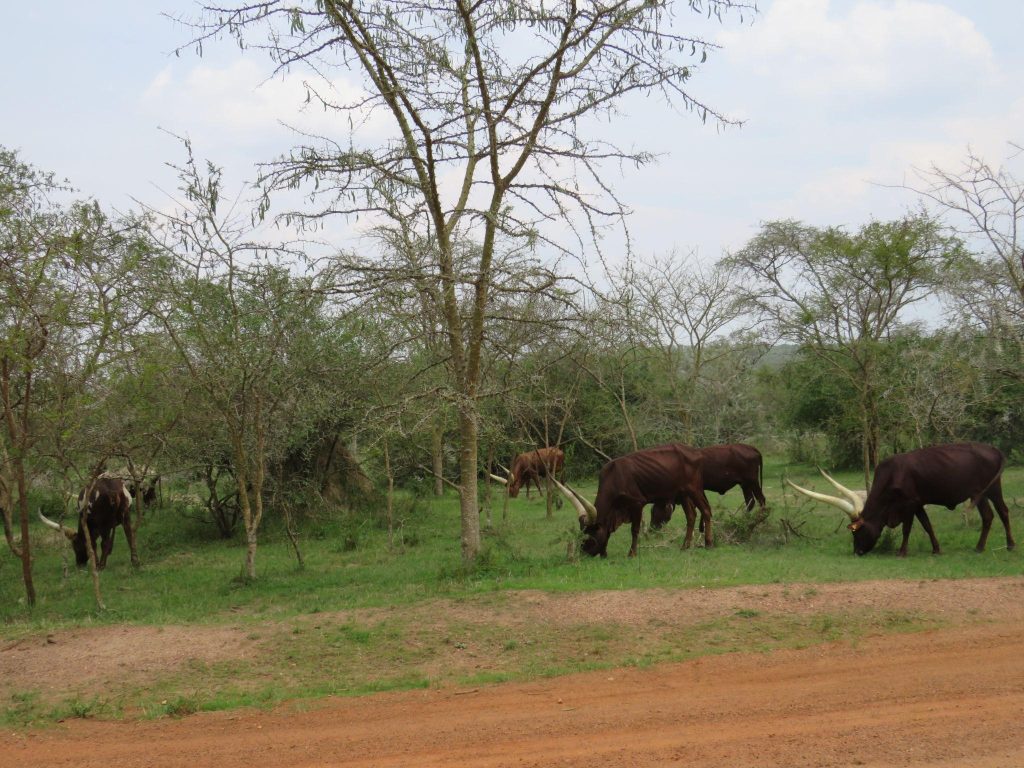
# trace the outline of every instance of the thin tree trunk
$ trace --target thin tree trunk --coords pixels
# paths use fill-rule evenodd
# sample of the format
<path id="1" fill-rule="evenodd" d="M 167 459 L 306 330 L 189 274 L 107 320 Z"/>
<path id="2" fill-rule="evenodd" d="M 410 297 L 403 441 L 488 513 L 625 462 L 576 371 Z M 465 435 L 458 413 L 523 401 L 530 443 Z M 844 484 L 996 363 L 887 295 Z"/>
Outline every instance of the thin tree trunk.
<path id="1" fill-rule="evenodd" d="M 22 404 L 23 414 L 21 425 L 15 418 L 13 402 L 11 397 L 9 361 L 5 356 L 0 373 L 0 395 L 2 395 L 4 414 L 13 455 L 12 461 L 19 497 L 20 524 L 22 541 L 21 546 L 22 573 L 26 591 L 26 601 L 29 606 L 35 606 L 36 598 L 32 575 L 32 562 L 29 535 L 29 513 L 24 462 L 24 455 L 27 444 L 27 418 L 31 393 L 31 372 L 27 372 L 24 400 Z"/>
<path id="2" fill-rule="evenodd" d="M 484 503 L 484 507 L 486 511 L 486 524 L 488 528 L 492 528 L 492 489 L 493 485 L 490 474 L 491 468 L 494 464 L 494 446 L 492 441 L 488 447 L 488 451 L 485 476 Z"/>
<path id="3" fill-rule="evenodd" d="M 304 570 L 304 559 L 299 544 L 297 532 L 294 527 L 294 521 L 291 513 L 291 509 L 289 503 L 284 503 L 282 506 L 287 534 L 292 545 L 297 559 L 297 565 L 299 570 Z"/>
<path id="4" fill-rule="evenodd" d="M 11 465 L 6 446 L 6 441 L 0 437 L 0 515 L 2 513 L 5 538 L 10 549 L 16 558 L 22 558 L 21 551 L 14 539 L 13 524 L 13 497 L 12 490 L 15 484 L 14 478 L 11 472 Z"/>
<path id="5" fill-rule="evenodd" d="M 434 496 L 442 496 L 444 492 L 443 473 L 443 422 L 440 414 L 435 420 L 432 429 L 432 444 L 431 448 L 432 460 L 432 469 L 434 476 Z"/>
<path id="6" fill-rule="evenodd" d="M 236 465 L 235 478 L 239 504 L 242 514 L 246 535 L 246 553 L 244 561 L 243 572 L 244 577 L 249 580 L 256 580 L 255 560 L 258 543 L 253 511 L 250 502 L 247 473 L 242 462 L 246 459 L 240 447 L 236 445 Z"/>
<path id="7" fill-rule="evenodd" d="M 29 533 L 29 509 L 24 464 L 20 456 L 16 455 L 14 459 L 15 471 L 19 497 L 22 573 L 26 591 L 26 601 L 29 606 L 34 606 L 36 601 L 32 572 L 32 560 Z"/>
<path id="8" fill-rule="evenodd" d="M 394 533 L 393 518 L 394 502 L 393 498 L 394 490 L 394 480 L 391 468 L 389 445 L 387 438 L 383 440 L 385 473 L 387 478 L 386 514 L 388 529 L 388 534 L 389 548 L 394 548 Z"/>
<path id="9" fill-rule="evenodd" d="M 631 419 L 629 415 L 625 395 L 625 385 L 624 376 L 620 380 L 620 393 L 618 399 L 625 423 L 629 432 L 634 452 L 639 449 L 639 447 L 635 430 Z"/>
<path id="10" fill-rule="evenodd" d="M 93 490 L 98 474 L 99 466 L 97 466 L 82 496 L 84 504 L 80 504 L 78 509 L 79 529 L 84 535 L 85 545 L 87 551 L 94 596 L 98 610 L 103 611 L 105 607 L 102 598 L 100 586 L 100 578 L 96 553 L 88 523 L 89 501 L 92 497 Z"/>

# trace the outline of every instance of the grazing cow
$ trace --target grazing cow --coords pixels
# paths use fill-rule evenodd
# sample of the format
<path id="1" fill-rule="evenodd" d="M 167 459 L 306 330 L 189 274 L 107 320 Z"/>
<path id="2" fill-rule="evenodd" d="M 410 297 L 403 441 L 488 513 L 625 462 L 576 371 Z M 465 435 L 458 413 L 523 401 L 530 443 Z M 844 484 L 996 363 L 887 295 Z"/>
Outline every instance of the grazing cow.
<path id="1" fill-rule="evenodd" d="M 984 551 L 993 519 L 992 505 L 996 509 L 1006 532 L 1007 549 L 1016 547 L 1010 529 L 1009 512 L 1002 495 L 1001 476 L 1005 462 L 1002 452 L 993 446 L 980 443 L 954 443 L 932 446 L 889 457 L 877 466 L 871 488 L 860 512 L 851 514 L 852 521 L 848 527 L 853 534 L 854 551 L 858 556 L 870 552 L 877 542 L 884 527 L 902 526 L 903 537 L 898 556 L 906 556 L 909 536 L 915 516 L 920 521 L 931 541 L 933 554 L 940 554 L 940 546 L 924 507 L 928 504 L 942 505 L 951 510 L 966 499 L 978 508 L 982 521 L 982 531 L 976 547 L 977 552 Z"/>
<path id="2" fill-rule="evenodd" d="M 739 485 L 743 493 L 747 511 L 753 510 L 756 502 L 763 510 L 766 504 L 762 489 L 763 458 L 758 449 L 746 444 L 722 444 L 697 449 L 703 457 L 702 477 L 704 492 L 713 491 L 721 495 Z M 658 530 L 671 519 L 673 508 L 671 504 L 655 504 L 651 511 L 651 527 Z M 684 510 L 687 516 L 688 530 L 692 531 L 695 514 L 693 504 L 684 502 Z"/>
<path id="3" fill-rule="evenodd" d="M 79 523 L 77 532 L 48 519 L 39 512 L 39 516 L 46 525 L 62 532 L 71 541 L 78 566 L 84 566 L 88 561 L 88 551 L 83 529 L 87 525 L 92 547 L 95 553 L 97 538 L 102 542 L 102 551 L 98 558 L 97 567 L 103 569 L 113 546 L 115 530 L 118 525 L 123 525 L 129 542 L 132 564 L 137 566 L 138 560 L 133 533 L 131 529 L 130 510 L 132 498 L 123 480 L 116 477 L 100 476 L 80 492 L 78 499 Z"/>
<path id="4" fill-rule="evenodd" d="M 713 543 L 710 506 L 704 493 L 702 475 L 702 456 L 697 450 L 681 444 L 669 444 L 631 453 L 608 462 L 601 468 L 595 505 L 589 504 L 577 494 L 556 481 L 558 486 L 580 513 L 580 525 L 587 537 L 582 544 L 582 550 L 592 556 L 607 557 L 607 543 L 611 534 L 624 522 L 630 522 L 632 537 L 629 557 L 636 556 L 643 508 L 646 504 L 692 503 L 701 511 L 706 546 L 711 547 Z M 687 543 L 692 539 L 692 524 L 688 524 Z"/>
<path id="5" fill-rule="evenodd" d="M 564 467 L 564 452 L 556 447 L 544 447 L 516 455 L 512 463 L 508 485 L 508 495 L 512 498 L 517 498 L 520 489 L 525 485 L 528 499 L 530 491 L 529 484 L 532 479 L 539 493 L 543 493 L 538 479 L 547 476 L 549 472 L 554 475 L 560 474 Z"/>

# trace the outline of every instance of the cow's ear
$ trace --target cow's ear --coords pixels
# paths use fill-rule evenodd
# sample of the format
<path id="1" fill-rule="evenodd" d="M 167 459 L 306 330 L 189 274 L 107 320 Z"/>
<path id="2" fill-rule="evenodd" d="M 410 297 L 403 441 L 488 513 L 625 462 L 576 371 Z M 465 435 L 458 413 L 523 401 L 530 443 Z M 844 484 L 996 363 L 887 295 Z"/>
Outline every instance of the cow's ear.
<path id="1" fill-rule="evenodd" d="M 852 522 L 848 525 L 848 529 L 852 532 L 856 532 L 863 524 L 863 520 L 857 519 Z"/>

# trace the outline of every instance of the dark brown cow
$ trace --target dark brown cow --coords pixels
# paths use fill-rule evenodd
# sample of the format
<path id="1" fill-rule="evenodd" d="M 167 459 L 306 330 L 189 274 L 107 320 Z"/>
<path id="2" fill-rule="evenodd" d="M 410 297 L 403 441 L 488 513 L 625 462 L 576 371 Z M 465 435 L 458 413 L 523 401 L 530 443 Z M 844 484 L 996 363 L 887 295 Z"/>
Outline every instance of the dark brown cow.
<path id="1" fill-rule="evenodd" d="M 543 493 L 539 481 L 541 477 L 547 476 L 549 468 L 554 475 L 559 475 L 564 467 L 564 452 L 556 447 L 544 447 L 516 455 L 512 463 L 508 485 L 508 495 L 512 498 L 516 498 L 521 488 L 525 485 L 528 499 L 530 494 L 529 482 L 532 480 L 539 493 Z"/>
<path id="2" fill-rule="evenodd" d="M 79 494 L 78 500 L 79 514 L 78 531 L 73 530 L 48 519 L 39 512 L 39 516 L 45 524 L 63 532 L 72 544 L 78 566 L 84 566 L 88 561 L 88 551 L 83 529 L 83 520 L 87 521 L 87 525 L 93 549 L 95 553 L 97 538 L 102 543 L 102 552 L 98 554 L 97 569 L 103 569 L 112 550 L 117 525 L 124 526 L 129 543 L 132 564 L 137 566 L 138 560 L 133 533 L 131 529 L 130 511 L 132 497 L 121 478 L 101 476 Z M 85 491 L 89 491 L 87 500 Z"/>
<path id="3" fill-rule="evenodd" d="M 982 519 L 982 531 L 976 548 L 978 552 L 984 551 L 993 519 L 992 504 L 1000 517 L 1006 533 L 1007 548 L 1013 550 L 1015 545 L 1010 529 L 1009 512 L 1002 495 L 1001 476 L 1005 462 L 1002 452 L 993 446 L 980 443 L 955 443 L 928 447 L 890 457 L 880 463 L 876 469 L 872 486 L 860 514 L 855 516 L 848 528 L 853 532 L 854 552 L 858 555 L 866 554 L 874 547 L 884 527 L 902 526 L 903 537 L 899 555 L 906 556 L 908 541 L 914 518 L 919 520 L 930 538 L 934 555 L 941 551 L 924 506 L 930 503 L 951 508 L 968 499 L 977 507 Z"/>
<path id="4" fill-rule="evenodd" d="M 701 511 L 706 546 L 713 546 L 711 509 L 703 490 L 702 457 L 698 451 L 682 444 L 669 444 L 631 453 L 610 461 L 601 468 L 595 505 L 587 504 L 578 496 L 566 489 L 565 493 L 580 513 L 580 524 L 586 536 L 581 549 L 589 555 L 606 557 L 608 537 L 623 523 L 630 522 L 632 535 L 629 557 L 636 556 L 643 508 L 646 504 L 694 503 Z M 692 527 L 687 534 L 692 538 Z"/>
<path id="5" fill-rule="evenodd" d="M 722 444 L 697 449 L 703 457 L 702 473 L 704 492 L 713 491 L 721 495 L 739 485 L 743 493 L 747 511 L 751 511 L 757 503 L 763 510 L 766 502 L 762 489 L 763 458 L 758 449 L 748 444 Z M 651 511 L 651 526 L 655 529 L 662 527 L 671 519 L 673 508 L 671 504 L 655 504 Z M 691 535 L 696 514 L 692 503 L 683 503 L 688 529 Z M 689 547 L 692 537 L 688 535 L 684 545 Z"/>

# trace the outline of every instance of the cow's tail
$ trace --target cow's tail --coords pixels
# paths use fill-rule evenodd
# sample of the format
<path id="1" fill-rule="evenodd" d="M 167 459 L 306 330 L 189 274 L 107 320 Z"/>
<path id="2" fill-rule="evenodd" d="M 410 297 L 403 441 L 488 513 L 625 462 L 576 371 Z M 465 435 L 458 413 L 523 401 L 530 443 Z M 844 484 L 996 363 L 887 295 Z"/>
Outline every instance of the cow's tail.
<path id="1" fill-rule="evenodd" d="M 970 505 L 977 507 L 979 501 L 984 498 L 991 487 L 1000 479 L 1006 464 L 1006 456 L 1002 451 L 996 448 L 1000 458 L 1000 463 L 998 468 L 988 483 L 975 495 L 968 500 Z"/>

